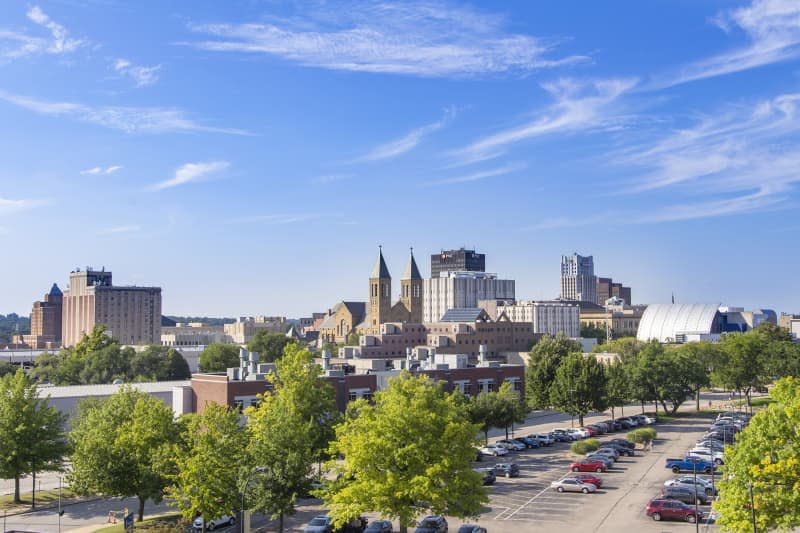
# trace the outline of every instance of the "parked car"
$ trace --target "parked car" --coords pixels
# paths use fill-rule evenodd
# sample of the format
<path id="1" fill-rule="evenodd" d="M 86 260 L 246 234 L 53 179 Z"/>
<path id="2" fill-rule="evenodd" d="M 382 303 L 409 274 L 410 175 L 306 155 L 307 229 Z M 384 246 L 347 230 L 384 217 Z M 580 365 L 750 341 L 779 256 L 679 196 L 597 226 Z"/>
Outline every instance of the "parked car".
<path id="1" fill-rule="evenodd" d="M 579 440 L 587 438 L 591 435 L 589 431 L 582 428 L 573 428 L 566 430 L 568 434 L 572 435 L 575 440 Z"/>
<path id="2" fill-rule="evenodd" d="M 494 465 L 494 471 L 495 475 L 500 475 L 504 476 L 508 478 L 514 477 L 518 477 L 520 472 L 518 464 L 512 463 L 498 463 Z"/>
<path id="3" fill-rule="evenodd" d="M 590 459 L 585 459 L 583 460 L 571 463 L 569 467 L 573 472 L 595 472 L 599 473 L 607 471 L 606 462 L 599 459 L 594 460 Z"/>
<path id="4" fill-rule="evenodd" d="M 634 428 L 640 425 L 639 421 L 637 418 L 628 416 L 630 417 L 624 417 L 620 420 L 626 420 L 631 427 L 632 428 Z"/>
<path id="5" fill-rule="evenodd" d="M 622 425 L 619 421 L 611 419 L 610 420 L 606 420 L 605 423 L 611 427 L 611 431 L 618 431 L 622 429 Z"/>
<path id="6" fill-rule="evenodd" d="M 415 533 L 447 533 L 448 529 L 448 525 L 444 516 L 439 516 L 429 515 L 422 519 L 415 530 Z"/>
<path id="7" fill-rule="evenodd" d="M 687 486 L 703 492 L 708 496 L 712 496 L 715 492 L 715 487 L 712 487 L 711 483 L 701 478 L 694 479 L 694 476 L 686 476 L 667 480 L 664 484 L 664 486 Z"/>
<path id="8" fill-rule="evenodd" d="M 629 419 L 625 418 L 619 418 L 616 420 L 618 424 L 619 423 L 622 429 L 630 429 L 634 426 L 633 425 Z"/>
<path id="9" fill-rule="evenodd" d="M 303 530 L 303 533 L 332 533 L 333 529 L 330 516 L 325 515 L 319 515 L 315 516 Z"/>
<path id="10" fill-rule="evenodd" d="M 610 456 L 616 463 L 620 455 L 619 451 L 611 447 L 600 447 L 592 453 L 598 454 L 602 454 Z"/>
<path id="11" fill-rule="evenodd" d="M 565 478 L 561 480 L 552 482 L 550 486 L 559 492 L 581 492 L 585 494 L 594 492 L 598 489 L 594 484 L 583 482 L 574 478 Z"/>
<path id="12" fill-rule="evenodd" d="M 520 451 L 526 449 L 527 446 L 524 444 L 511 439 L 502 439 L 495 444 L 506 447 L 511 450 L 516 451 Z"/>
<path id="13" fill-rule="evenodd" d="M 488 455 L 497 457 L 498 456 L 503 456 L 508 454 L 508 450 L 502 447 L 498 446 L 494 444 L 488 444 L 488 445 L 481 447 L 479 451 L 484 455 Z"/>
<path id="14" fill-rule="evenodd" d="M 626 439 L 618 438 L 614 438 L 607 442 L 614 444 L 615 444 L 632 449 L 635 449 L 635 443 Z"/>
<path id="15" fill-rule="evenodd" d="M 598 476 L 588 473 L 576 473 L 571 475 L 572 478 L 577 479 L 585 483 L 590 483 L 594 485 L 599 489 L 602 485 L 602 479 Z"/>
<path id="16" fill-rule="evenodd" d="M 595 453 L 591 453 L 586 455 L 587 460 L 597 461 L 601 461 L 605 466 L 608 469 L 612 468 L 614 463 L 614 459 L 608 455 Z"/>
<path id="17" fill-rule="evenodd" d="M 694 508 L 680 501 L 660 498 L 650 500 L 646 508 L 646 514 L 656 521 L 673 518 L 684 520 L 688 522 L 693 523 L 702 518 L 702 513 L 696 513 Z"/>
<path id="18" fill-rule="evenodd" d="M 567 430 L 563 429 L 554 429 L 551 433 L 554 439 L 559 442 L 569 442 L 580 438 L 576 435 L 570 434 Z"/>
<path id="19" fill-rule="evenodd" d="M 695 447 L 700 448 L 707 448 L 713 450 L 720 451 L 724 451 L 724 443 L 718 440 L 714 439 L 701 439 L 696 442 Z"/>
<path id="20" fill-rule="evenodd" d="M 693 486 L 678 484 L 675 485 L 665 486 L 661 487 L 661 496 L 665 498 L 678 500 L 688 504 L 694 504 L 696 500 L 698 504 L 705 505 L 708 501 L 708 496 L 706 495 L 704 490 L 698 490 Z"/>
<path id="21" fill-rule="evenodd" d="M 210 520 L 206 523 L 205 530 L 212 531 L 215 529 L 220 527 L 231 526 L 235 524 L 236 520 L 234 511 L 229 514 L 221 516 L 217 518 Z M 197 516 L 192 523 L 194 531 L 203 531 L 203 516 Z"/>
<path id="22" fill-rule="evenodd" d="M 387 520 L 375 520 L 370 523 L 368 527 L 364 531 L 364 533 L 392 533 L 393 529 L 392 522 Z"/>
<path id="23" fill-rule="evenodd" d="M 606 448 L 615 450 L 618 454 L 631 457 L 635 455 L 634 449 L 615 443 L 611 442 L 601 443 L 599 450 Z"/>
<path id="24" fill-rule="evenodd" d="M 534 434 L 528 435 L 528 438 L 536 439 L 539 443 L 540 447 L 546 446 L 550 446 L 554 441 L 549 434 L 543 433 Z"/>
<path id="25" fill-rule="evenodd" d="M 599 434 L 599 429 L 591 426 L 585 426 L 579 429 L 581 429 L 582 430 L 587 433 L 588 433 L 587 437 L 593 437 Z"/>
<path id="26" fill-rule="evenodd" d="M 595 435 L 602 435 L 606 433 L 606 432 L 604 428 L 597 424 L 591 424 L 586 426 L 587 429 L 594 429 L 595 431 Z"/>
<path id="27" fill-rule="evenodd" d="M 718 465 L 724 465 L 724 456 L 723 452 L 717 450 L 713 450 L 708 448 L 699 447 L 695 447 L 688 452 L 688 454 L 693 456 L 700 457 L 708 461 L 712 461 Z"/>
<path id="28" fill-rule="evenodd" d="M 521 444 L 526 448 L 537 448 L 539 447 L 538 442 L 532 439 L 529 439 L 525 437 L 519 437 L 521 438 L 516 438 L 512 440 Z"/>
<path id="29" fill-rule="evenodd" d="M 494 484 L 496 480 L 496 476 L 493 467 L 487 467 L 483 468 L 479 468 L 475 471 L 482 476 L 484 486 L 490 485 Z"/>
<path id="30" fill-rule="evenodd" d="M 477 525 L 471 524 L 464 524 L 458 528 L 458 533 L 487 533 L 486 528 Z"/>
<path id="31" fill-rule="evenodd" d="M 690 472 L 701 472 L 709 474 L 716 469 L 716 465 L 713 463 L 697 457 L 687 456 L 683 459 L 666 459 L 665 468 L 671 469 L 673 473 Z"/>

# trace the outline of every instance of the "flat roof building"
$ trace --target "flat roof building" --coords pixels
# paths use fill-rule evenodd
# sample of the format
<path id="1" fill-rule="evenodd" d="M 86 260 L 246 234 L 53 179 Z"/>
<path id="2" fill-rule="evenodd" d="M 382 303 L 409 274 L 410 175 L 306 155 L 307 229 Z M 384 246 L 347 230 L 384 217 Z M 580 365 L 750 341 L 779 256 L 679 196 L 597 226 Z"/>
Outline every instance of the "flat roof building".
<path id="1" fill-rule="evenodd" d="M 456 250 L 442 250 L 440 253 L 431 255 L 431 278 L 438 278 L 443 273 L 455 271 L 464 271 L 485 272 L 485 255 L 477 253 L 473 250 L 466 250 L 464 247 Z"/>

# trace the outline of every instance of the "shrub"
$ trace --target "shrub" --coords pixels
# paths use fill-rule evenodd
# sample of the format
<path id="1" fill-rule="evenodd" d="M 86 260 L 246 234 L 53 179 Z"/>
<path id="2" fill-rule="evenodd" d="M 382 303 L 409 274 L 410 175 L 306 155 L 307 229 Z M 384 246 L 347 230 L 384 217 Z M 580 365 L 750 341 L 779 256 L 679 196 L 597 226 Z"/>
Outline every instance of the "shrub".
<path id="1" fill-rule="evenodd" d="M 635 443 L 640 444 L 645 444 L 655 439 L 657 434 L 656 430 L 652 428 L 648 427 L 646 428 L 642 428 L 632 431 L 627 434 L 627 439 Z"/>
<path id="2" fill-rule="evenodd" d="M 590 452 L 597 450 L 599 447 L 599 440 L 592 438 L 588 439 L 574 442 L 571 446 L 571 451 L 576 454 L 580 455 L 584 455 Z"/>

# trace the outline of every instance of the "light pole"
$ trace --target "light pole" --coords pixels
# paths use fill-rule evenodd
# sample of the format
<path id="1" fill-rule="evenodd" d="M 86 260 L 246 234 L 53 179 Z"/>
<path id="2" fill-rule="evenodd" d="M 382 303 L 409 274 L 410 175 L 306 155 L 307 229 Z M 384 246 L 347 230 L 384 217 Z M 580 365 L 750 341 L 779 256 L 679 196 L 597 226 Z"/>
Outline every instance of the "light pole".
<path id="1" fill-rule="evenodd" d="M 245 513 L 245 504 L 246 492 L 249 484 L 252 478 L 253 474 L 266 472 L 266 467 L 258 466 L 260 467 L 255 467 L 253 471 L 249 472 L 247 476 L 244 484 L 242 489 L 241 498 L 240 527 L 240 532 L 244 533 L 245 529 L 244 527 Z"/>
<path id="2" fill-rule="evenodd" d="M 61 533 L 61 518 L 64 512 L 61 508 L 62 483 L 62 478 L 63 477 L 59 476 L 58 505 L 58 533 Z"/>

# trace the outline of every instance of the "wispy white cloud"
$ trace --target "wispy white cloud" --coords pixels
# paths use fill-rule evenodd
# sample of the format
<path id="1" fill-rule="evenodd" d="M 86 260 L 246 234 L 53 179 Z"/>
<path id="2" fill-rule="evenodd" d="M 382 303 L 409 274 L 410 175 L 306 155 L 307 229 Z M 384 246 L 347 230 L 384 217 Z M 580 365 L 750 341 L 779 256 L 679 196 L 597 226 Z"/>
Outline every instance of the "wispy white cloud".
<path id="1" fill-rule="evenodd" d="M 129 224 L 127 225 L 123 225 L 105 228 L 100 232 L 103 234 L 115 234 L 132 233 L 136 233 L 141 230 L 141 226 L 134 224 Z"/>
<path id="2" fill-rule="evenodd" d="M 159 191 L 197 181 L 207 178 L 209 174 L 218 172 L 228 168 L 231 163 L 224 161 L 215 161 L 211 162 L 187 163 L 177 168 L 173 177 L 158 183 L 151 185 L 148 189 L 152 191 Z"/>
<path id="3" fill-rule="evenodd" d="M 568 79 L 562 79 L 557 82 L 543 85 L 544 89 L 554 97 L 555 102 L 536 116 L 534 120 L 487 136 L 450 153 L 457 163 L 468 164 L 497 157 L 505 153 L 509 146 L 528 140 L 542 136 L 618 127 L 626 118 L 618 112 L 614 104 L 617 100 L 636 85 L 637 79 L 616 79 L 600 80 L 587 83 Z"/>
<path id="4" fill-rule="evenodd" d="M 455 113 L 454 109 L 450 108 L 446 110 L 443 118 L 437 121 L 414 129 L 405 135 L 388 143 L 382 144 L 374 148 L 368 153 L 358 158 L 357 161 L 372 161 L 390 159 L 396 157 L 412 150 L 421 142 L 423 138 L 441 129 L 451 120 Z"/>
<path id="5" fill-rule="evenodd" d="M 85 175 L 109 175 L 114 173 L 122 169 L 124 167 L 117 165 L 106 167 L 101 167 L 99 166 L 84 170 L 79 173 Z"/>
<path id="6" fill-rule="evenodd" d="M 427 185 L 442 185 L 477 181 L 508 174 L 524 169 L 526 165 L 519 163 L 512 163 L 497 168 L 480 171 L 465 175 L 428 182 Z"/>
<path id="7" fill-rule="evenodd" d="M 71 102 L 48 101 L 10 93 L 0 89 L 0 99 L 17 106 L 43 115 L 68 118 L 130 133 L 139 133 L 154 134 L 172 132 L 206 132 L 245 135 L 251 135 L 244 130 L 229 128 L 220 128 L 202 125 L 187 116 L 182 110 L 171 108 L 116 106 L 95 106 Z"/>
<path id="8" fill-rule="evenodd" d="M 149 66 L 149 67 L 134 65 L 128 59 L 117 58 L 113 64 L 113 69 L 118 73 L 132 79 L 137 87 L 143 87 L 152 85 L 158 81 L 161 65 Z"/>
<path id="9" fill-rule="evenodd" d="M 224 23 L 191 25 L 191 31 L 210 36 L 206 41 L 183 43 L 206 50 L 225 52 L 262 53 L 309 66 L 337 70 L 401 74 L 431 77 L 454 77 L 524 73 L 588 60 L 586 56 L 550 57 L 557 42 L 528 35 L 507 32 L 505 18 L 466 7 L 436 2 L 414 1 L 389 3 L 375 0 L 340 3 L 328 7 L 321 3 L 315 7 L 304 6 L 302 16 L 265 23 Z"/>
<path id="10" fill-rule="evenodd" d="M 702 79 L 710 78 L 747 70 L 800 57 L 800 3 L 796 0 L 754 0 L 750 5 L 722 12 L 712 21 L 728 33 L 743 32 L 749 41 L 748 45 L 703 59 L 688 65 L 676 72 L 655 78 L 652 84 L 656 87 L 665 87 Z"/>
<path id="11" fill-rule="evenodd" d="M 13 59 L 35 54 L 49 54 L 60 55 L 70 53 L 88 43 L 83 39 L 70 38 L 68 29 L 53 20 L 38 6 L 34 5 L 26 13 L 28 19 L 38 25 L 50 31 L 49 38 L 31 35 L 22 32 L 0 29 L 0 58 Z"/>
<path id="12" fill-rule="evenodd" d="M 250 215 L 229 219 L 227 222 L 231 224 L 239 224 L 262 223 L 277 225 L 282 225 L 302 222 L 319 218 L 321 215 L 318 213 L 297 213 L 293 214 L 268 214 Z"/>
<path id="13" fill-rule="evenodd" d="M 41 199 L 11 199 L 0 197 L 0 215 L 10 214 L 35 208 L 46 204 L 48 201 Z"/>

